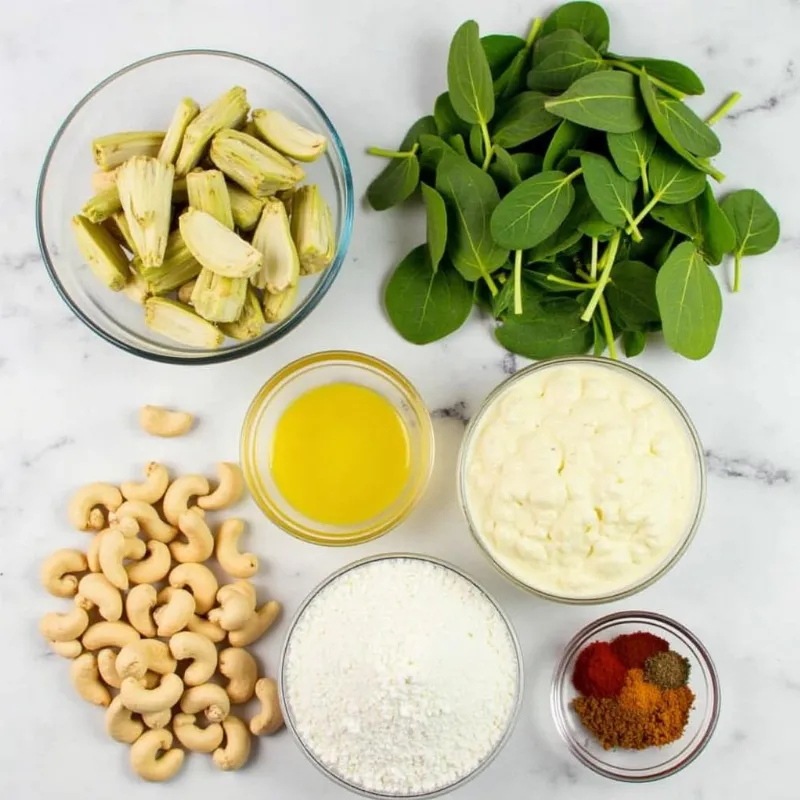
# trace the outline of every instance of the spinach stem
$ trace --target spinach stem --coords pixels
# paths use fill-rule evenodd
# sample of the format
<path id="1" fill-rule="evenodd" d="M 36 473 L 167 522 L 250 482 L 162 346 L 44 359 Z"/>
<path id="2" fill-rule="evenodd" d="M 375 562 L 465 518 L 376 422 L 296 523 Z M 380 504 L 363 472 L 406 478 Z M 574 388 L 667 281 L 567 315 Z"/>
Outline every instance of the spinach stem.
<path id="1" fill-rule="evenodd" d="M 592 285 L 588 288 L 593 288 L 597 284 L 592 282 L 591 276 L 582 269 L 576 270 L 578 276 L 584 279 L 587 283 Z"/>
<path id="2" fill-rule="evenodd" d="M 567 175 L 563 182 L 567 183 L 571 183 L 575 179 L 580 176 L 583 172 L 583 168 L 579 168 Z"/>
<path id="3" fill-rule="evenodd" d="M 601 296 L 599 300 L 599 308 L 605 337 L 608 347 L 610 359 L 617 360 L 618 358 L 614 336 L 607 305 L 605 298 Z"/>
<path id="4" fill-rule="evenodd" d="M 526 49 L 530 49 L 539 33 L 543 24 L 543 20 L 540 18 L 535 18 L 532 24 L 525 43 Z"/>
<path id="5" fill-rule="evenodd" d="M 685 99 L 685 94 L 674 88 L 665 82 L 658 79 L 648 74 L 650 81 L 656 86 L 666 93 L 679 100 Z M 638 76 L 642 76 L 644 70 L 626 62 L 613 59 L 606 59 L 605 63 L 631 73 Z"/>
<path id="6" fill-rule="evenodd" d="M 712 126 L 726 116 L 739 101 L 742 96 L 740 92 L 733 92 L 705 121 L 707 125 Z"/>
<path id="7" fill-rule="evenodd" d="M 628 223 L 628 230 L 630 230 L 633 241 L 638 243 L 642 241 L 642 236 L 639 230 L 636 222 L 626 210 L 625 216 Z"/>
<path id="8" fill-rule="evenodd" d="M 638 226 L 643 220 L 652 210 L 662 197 L 662 193 L 657 192 L 643 208 L 638 215 L 634 218 L 633 223 L 634 225 Z M 633 230 L 630 224 L 626 230 L 627 235 L 631 235 Z"/>
<path id="9" fill-rule="evenodd" d="M 416 142 L 410 151 L 397 151 L 389 150 L 377 147 L 371 147 L 367 148 L 367 153 L 371 155 L 394 159 L 397 158 L 410 158 L 415 155 L 419 146 Z"/>
<path id="10" fill-rule="evenodd" d="M 586 289 L 595 288 L 598 284 L 595 282 L 583 282 L 571 281 L 549 273 L 546 277 L 548 281 L 569 287 L 582 290 Z"/>
<path id="11" fill-rule="evenodd" d="M 523 250 L 516 250 L 514 258 L 514 311 L 515 315 L 521 315 L 523 311 L 522 298 L 522 260 Z"/>
<path id="12" fill-rule="evenodd" d="M 610 278 L 611 269 L 615 261 L 620 242 L 621 232 L 617 231 L 613 236 L 608 245 L 602 257 L 603 264 L 601 274 L 590 300 L 581 318 L 585 322 L 591 321 L 592 317 L 605 288 Z"/>
<path id="13" fill-rule="evenodd" d="M 735 259 L 734 264 L 734 271 L 733 292 L 735 293 L 740 290 L 741 274 L 741 252 L 737 251 L 734 255 Z"/>
<path id="14" fill-rule="evenodd" d="M 484 162 L 481 167 L 483 171 L 487 171 L 494 154 L 494 150 L 489 133 L 487 125 L 485 122 L 481 121 L 480 126 L 484 144 L 485 154 Z"/>
<path id="15" fill-rule="evenodd" d="M 493 297 L 497 295 L 498 291 L 497 287 L 494 281 L 491 276 L 488 272 L 484 272 L 483 278 L 489 288 L 490 292 Z"/>
<path id="16" fill-rule="evenodd" d="M 640 162 L 640 168 L 641 180 L 643 188 L 643 192 L 645 199 L 649 198 L 650 194 L 650 188 L 646 162 Z"/>
<path id="17" fill-rule="evenodd" d="M 591 280 L 595 282 L 597 275 L 598 258 L 599 246 L 599 240 L 595 237 L 591 237 L 591 265 L 590 272 Z"/>

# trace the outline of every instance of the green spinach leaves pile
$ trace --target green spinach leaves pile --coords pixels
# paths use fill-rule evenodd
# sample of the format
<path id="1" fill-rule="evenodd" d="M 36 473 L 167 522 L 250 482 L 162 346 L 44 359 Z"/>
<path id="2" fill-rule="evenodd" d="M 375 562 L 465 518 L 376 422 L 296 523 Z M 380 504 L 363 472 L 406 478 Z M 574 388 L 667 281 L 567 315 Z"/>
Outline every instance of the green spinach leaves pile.
<path id="1" fill-rule="evenodd" d="M 703 122 L 682 100 L 705 91 L 693 70 L 675 61 L 622 56 L 609 51 L 610 29 L 606 11 L 593 2 L 571 2 L 556 9 L 546 20 L 535 20 L 527 39 L 508 35 L 480 36 L 477 23 L 467 20 L 452 39 L 447 66 L 448 91 L 438 96 L 432 114 L 415 121 L 397 150 L 369 149 L 390 162 L 369 187 L 366 196 L 375 210 L 389 209 L 420 191 L 427 215 L 427 243 L 412 250 L 396 268 L 386 288 L 385 305 L 391 321 L 402 336 L 417 345 L 436 341 L 461 327 L 475 303 L 498 320 L 495 337 L 507 350 L 535 359 L 595 351 L 617 358 L 619 341 L 628 358 L 642 353 L 650 333 L 662 332 L 668 346 L 688 359 L 702 359 L 713 349 L 720 321 L 723 297 L 713 270 L 729 253 L 734 256 L 734 292 L 740 287 L 742 257 L 768 252 L 779 240 L 779 220 L 762 196 L 754 190 L 735 191 L 718 202 L 711 184 L 725 179 L 710 161 L 721 149 L 713 127 L 740 97 L 735 93 Z"/>

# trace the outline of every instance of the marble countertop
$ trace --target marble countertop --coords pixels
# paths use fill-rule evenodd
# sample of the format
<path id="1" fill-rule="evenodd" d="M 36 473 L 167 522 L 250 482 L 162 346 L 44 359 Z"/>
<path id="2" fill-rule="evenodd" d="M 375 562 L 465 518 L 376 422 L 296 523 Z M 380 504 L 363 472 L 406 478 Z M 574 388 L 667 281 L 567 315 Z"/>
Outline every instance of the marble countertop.
<path id="1" fill-rule="evenodd" d="M 615 49 L 676 58 L 695 67 L 709 90 L 695 105 L 705 113 L 732 89 L 745 95 L 735 112 L 718 126 L 725 149 L 719 162 L 732 187 L 759 188 L 782 215 L 781 245 L 768 256 L 746 262 L 742 295 L 727 294 L 718 345 L 709 359 L 695 364 L 654 346 L 636 363 L 667 384 L 686 406 L 704 440 L 710 475 L 707 509 L 699 535 L 681 563 L 653 588 L 607 608 L 574 608 L 540 602 L 501 580 L 473 545 L 457 508 L 453 478 L 456 449 L 466 420 L 493 386 L 520 365 L 494 344 L 487 321 L 474 318 L 456 335 L 422 350 L 402 341 L 385 320 L 379 300 L 388 269 L 423 237 L 423 220 L 413 212 L 375 214 L 359 204 L 353 241 L 342 275 L 306 324 L 277 345 L 241 361 L 207 368 L 178 368 L 141 361 L 111 347 L 73 318 L 49 283 L 36 246 L 33 221 L 35 181 L 50 138 L 75 101 L 110 72 L 153 52 L 188 47 L 215 47 L 249 54 L 289 73 L 319 99 L 339 130 L 351 157 L 358 198 L 381 165 L 363 153 L 367 144 L 394 145 L 409 123 L 427 111 L 444 85 L 448 41 L 459 23 L 472 15 L 486 32 L 524 32 L 538 4 L 471 0 L 281 0 L 140 0 L 134 3 L 52 0 L 3 6 L 0 45 L 3 175 L 0 185 L 0 710 L 0 797 L 44 800 L 122 796 L 129 800 L 159 796 L 218 798 L 222 792 L 281 798 L 344 798 L 346 794 L 315 771 L 286 734 L 259 742 L 253 763 L 237 775 L 218 773 L 206 758 L 194 757 L 179 779 L 164 788 L 147 785 L 130 776 L 126 749 L 105 737 L 101 713 L 74 696 L 65 662 L 50 653 L 36 631 L 37 618 L 55 605 L 37 585 L 39 559 L 57 547 L 86 544 L 81 535 L 70 531 L 63 515 L 70 490 L 83 481 L 133 477 L 148 459 L 164 460 L 179 470 L 210 471 L 215 460 L 237 458 L 239 425 L 251 397 L 271 373 L 295 357 L 326 347 L 364 349 L 391 362 L 416 383 L 437 418 L 437 464 L 432 488 L 409 522 L 376 543 L 353 550 L 328 550 L 298 543 L 264 521 L 252 504 L 242 511 L 255 525 L 252 545 L 267 566 L 262 584 L 292 612 L 312 586 L 334 569 L 364 554 L 408 549 L 447 558 L 470 572 L 493 592 L 517 626 L 526 660 L 528 683 L 522 716 L 508 747 L 488 770 L 456 795 L 459 799 L 545 797 L 555 800 L 617 800 L 624 797 L 796 799 L 796 720 L 800 714 L 800 639 L 797 635 L 800 472 L 800 374 L 796 368 L 800 325 L 800 218 L 795 193 L 800 177 L 795 144 L 800 121 L 800 4 L 795 0 L 608 0 Z M 692 766 L 668 781 L 642 788 L 619 785 L 594 775 L 573 759 L 556 735 L 549 711 L 549 680 L 560 649 L 579 627 L 606 611 L 643 608 L 672 615 L 699 634 L 717 662 L 724 690 L 722 717 L 710 746 Z M 183 440 L 149 440 L 136 429 L 135 410 L 148 401 L 193 409 L 201 419 L 197 434 Z M 273 675 L 287 619 L 256 651 Z"/>

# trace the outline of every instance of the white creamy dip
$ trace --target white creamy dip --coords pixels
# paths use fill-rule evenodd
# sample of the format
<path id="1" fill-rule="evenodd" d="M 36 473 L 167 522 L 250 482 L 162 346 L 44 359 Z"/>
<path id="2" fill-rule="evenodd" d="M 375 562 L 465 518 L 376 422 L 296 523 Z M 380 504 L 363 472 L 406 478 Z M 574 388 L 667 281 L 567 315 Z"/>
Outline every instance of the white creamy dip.
<path id="1" fill-rule="evenodd" d="M 476 531 L 493 557 L 508 572 L 528 586 L 555 595 L 578 598 L 613 593 L 641 580 L 660 567 L 690 526 L 697 508 L 699 477 L 694 444 L 689 428 L 668 399 L 643 379 L 622 369 L 600 364 L 555 364 L 520 378 L 494 400 L 480 419 L 466 457 L 465 500 Z"/>

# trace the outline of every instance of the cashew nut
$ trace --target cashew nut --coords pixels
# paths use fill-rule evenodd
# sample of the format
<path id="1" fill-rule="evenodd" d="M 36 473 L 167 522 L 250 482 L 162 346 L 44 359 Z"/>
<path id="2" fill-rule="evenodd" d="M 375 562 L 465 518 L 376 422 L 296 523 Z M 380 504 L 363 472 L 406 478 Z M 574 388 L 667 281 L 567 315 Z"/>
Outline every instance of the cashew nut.
<path id="1" fill-rule="evenodd" d="M 189 562 L 196 563 L 201 563 L 209 559 L 214 549 L 214 541 L 212 533 L 202 516 L 193 508 L 180 515 L 178 526 L 180 531 L 186 537 L 187 542 L 174 541 L 169 545 L 173 558 L 177 561 L 183 563 Z"/>
<path id="2" fill-rule="evenodd" d="M 112 622 L 102 621 L 90 625 L 82 637 L 82 644 L 87 650 L 95 651 L 108 647 L 122 648 L 127 645 L 140 639 L 140 634 L 131 626 L 122 621 Z"/>
<path id="3" fill-rule="evenodd" d="M 148 690 L 140 679 L 130 677 L 124 678 L 121 683 L 120 694 L 124 706 L 134 712 L 142 714 L 162 711 L 171 708 L 178 703 L 183 693 L 183 682 L 179 676 L 173 673 L 163 675 L 158 686 Z"/>
<path id="4" fill-rule="evenodd" d="M 160 406 L 146 405 L 140 409 L 140 424 L 143 430 L 150 435 L 162 437 L 175 437 L 183 435 L 189 431 L 193 422 L 193 415 L 187 412 L 169 410 Z"/>
<path id="5" fill-rule="evenodd" d="M 185 563 L 177 566 L 170 572 L 169 582 L 172 587 L 179 588 L 188 587 L 194 597 L 197 614 L 205 614 L 213 607 L 218 589 L 218 582 L 213 572 L 203 564 L 195 563 Z"/>
<path id="6" fill-rule="evenodd" d="M 189 501 L 192 497 L 206 495 L 209 491 L 209 485 L 207 479 L 201 475 L 196 474 L 182 476 L 173 481 L 166 491 L 162 505 L 164 515 L 168 522 L 174 525 L 178 525 L 181 514 L 185 513 L 189 507 Z"/>
<path id="7" fill-rule="evenodd" d="M 126 614 L 129 622 L 142 636 L 151 638 L 156 636 L 156 627 L 152 619 L 151 613 L 157 602 L 157 593 L 154 587 L 148 583 L 142 583 L 132 587 L 126 596 L 125 605 Z"/>
<path id="8" fill-rule="evenodd" d="M 219 481 L 218 485 L 214 492 L 203 497 L 199 497 L 197 502 L 200 507 L 206 510 L 220 510 L 235 504 L 242 496 L 244 489 L 244 479 L 240 468 L 237 464 L 230 462 L 220 462 L 217 466 Z"/>
<path id="9" fill-rule="evenodd" d="M 39 629 L 43 637 L 49 641 L 62 642 L 69 642 L 75 640 L 85 632 L 89 624 L 89 618 L 87 613 L 81 606 L 76 603 L 71 610 L 65 613 L 51 612 L 44 615 L 40 620 Z"/>
<path id="10" fill-rule="evenodd" d="M 117 650 L 114 648 L 103 648 L 97 654 L 97 665 L 100 675 L 105 683 L 109 686 L 116 689 L 120 689 L 121 679 L 116 668 Z"/>
<path id="11" fill-rule="evenodd" d="M 284 721 L 279 701 L 277 684 L 272 678 L 262 678 L 255 684 L 255 692 L 261 703 L 261 711 L 251 719 L 249 727 L 252 734 L 256 736 L 273 734 L 283 726 Z"/>
<path id="12" fill-rule="evenodd" d="M 159 636 L 168 637 L 186 628 L 195 611 L 195 600 L 191 593 L 183 589 L 176 589 L 167 586 L 169 598 L 165 604 L 157 607 L 153 613 L 153 617 L 157 626 L 157 632 Z"/>
<path id="13" fill-rule="evenodd" d="M 172 719 L 172 708 L 156 712 L 151 712 L 142 714 L 142 719 L 145 725 L 151 729 L 161 729 L 167 727 Z"/>
<path id="14" fill-rule="evenodd" d="M 248 597 L 255 607 L 257 601 L 257 595 L 255 585 L 249 580 L 241 579 L 236 581 L 231 585 Z"/>
<path id="15" fill-rule="evenodd" d="M 110 527 L 118 528 L 126 538 L 136 537 L 140 532 L 140 527 L 138 522 L 135 518 L 130 516 L 118 517 L 115 514 L 114 519 L 110 521 Z"/>
<path id="16" fill-rule="evenodd" d="M 237 647 L 245 647 L 259 639 L 271 626 L 280 614 L 281 604 L 276 601 L 272 600 L 261 606 L 241 629 L 229 632 L 229 640 L 231 645 Z"/>
<path id="17" fill-rule="evenodd" d="M 91 511 L 98 506 L 105 507 L 109 512 L 116 511 L 122 503 L 122 495 L 116 487 L 110 484 L 97 482 L 81 487 L 73 496 L 68 507 L 68 515 L 70 522 L 76 529 L 86 531 L 97 525 L 99 518 L 97 513 L 90 518 Z M 104 519 L 100 524 L 101 529 L 104 525 Z"/>
<path id="18" fill-rule="evenodd" d="M 221 722 L 227 717 L 230 711 L 230 700 L 224 689 L 217 684 L 205 683 L 188 689 L 184 692 L 180 702 L 182 712 L 190 714 L 196 714 L 204 710 L 207 719 L 211 722 Z"/>
<path id="19" fill-rule="evenodd" d="M 229 680 L 225 689 L 232 703 L 239 704 L 248 702 L 253 696 L 258 674 L 258 668 L 255 660 L 251 654 L 243 648 L 230 647 L 221 651 L 218 656 L 219 666 L 219 673 Z"/>
<path id="20" fill-rule="evenodd" d="M 235 578 L 246 579 L 255 575 L 259 567 L 258 559 L 253 553 L 241 553 L 238 549 L 238 540 L 244 530 L 244 522 L 239 519 L 226 519 L 219 527 L 217 532 L 215 550 L 216 557 L 222 569 Z"/>
<path id="21" fill-rule="evenodd" d="M 100 682 L 96 658 L 93 653 L 85 653 L 72 660 L 70 667 L 70 679 L 78 694 L 85 700 L 91 703 L 102 706 L 108 706 L 111 701 L 111 696 L 106 687 Z"/>
<path id="22" fill-rule="evenodd" d="M 116 660 L 116 671 L 122 679 L 133 677 L 139 679 L 143 679 L 148 670 L 163 675 L 175 672 L 177 665 L 176 661 L 172 656 L 167 644 L 156 639 L 141 639 L 121 648 Z"/>
<path id="23" fill-rule="evenodd" d="M 156 540 L 147 541 L 146 548 L 148 555 L 135 563 L 129 564 L 125 567 L 130 583 L 135 584 L 151 584 L 162 580 L 168 573 L 172 563 L 170 550 L 166 544 Z"/>
<path id="24" fill-rule="evenodd" d="M 223 629 L 229 632 L 243 628 L 254 614 L 255 610 L 255 601 L 246 591 L 234 584 L 229 584 L 220 588 L 216 595 L 220 606 L 211 610 L 208 614 L 209 620 L 220 625 Z"/>
<path id="25" fill-rule="evenodd" d="M 226 632 L 218 625 L 196 614 L 194 614 L 187 625 L 188 630 L 192 632 L 197 633 L 207 638 L 216 644 L 222 642 L 226 637 Z"/>
<path id="26" fill-rule="evenodd" d="M 236 770 L 242 767 L 247 761 L 249 757 L 251 744 L 249 731 L 242 720 L 234 716 L 229 716 L 222 724 L 225 736 L 225 745 L 214 751 L 213 760 L 217 767 L 225 771 Z"/>
<path id="27" fill-rule="evenodd" d="M 147 503 L 137 500 L 126 500 L 110 518 L 113 524 L 126 517 L 131 517 L 135 519 L 143 532 L 148 538 L 168 544 L 177 534 L 177 529 L 163 521 L 154 507 Z"/>
<path id="28" fill-rule="evenodd" d="M 140 560 L 146 553 L 146 544 L 140 539 L 120 520 L 120 523 L 114 522 L 111 528 L 107 528 L 97 533 L 93 538 L 90 544 L 86 555 L 89 569 L 94 573 L 101 573 L 100 554 L 100 548 L 107 534 L 113 533 L 112 538 L 115 547 L 120 547 L 118 543 L 120 533 L 125 541 L 122 546 L 122 553 L 123 559 L 131 559 Z M 131 521 L 138 528 L 138 524 L 132 518 L 123 518 Z"/>
<path id="29" fill-rule="evenodd" d="M 192 664 L 188 666 L 184 673 L 184 681 L 187 686 L 196 686 L 211 680 L 217 668 L 217 651 L 214 643 L 205 637 L 189 631 L 183 631 L 171 636 L 169 643 L 169 650 L 177 661 L 192 659 Z"/>
<path id="30" fill-rule="evenodd" d="M 127 545 L 130 539 L 126 538 L 120 530 L 111 528 L 103 532 L 100 538 L 98 553 L 98 559 L 101 571 L 112 584 L 119 589 L 127 591 L 129 585 L 129 579 L 123 563 Z"/>
<path id="31" fill-rule="evenodd" d="M 173 735 L 168 731 L 163 729 L 146 731 L 132 744 L 130 752 L 130 763 L 134 772 L 147 781 L 158 782 L 169 780 L 178 773 L 184 762 L 185 754 L 183 750 L 177 748 L 171 749 L 173 742 Z M 158 757 L 159 751 L 165 751 L 162 756 Z"/>
<path id="32" fill-rule="evenodd" d="M 139 738 L 144 730 L 144 725 L 133 718 L 132 713 L 123 706 L 121 696 L 117 695 L 111 702 L 106 712 L 105 721 L 106 730 L 109 736 L 119 742 L 131 744 Z"/>
<path id="33" fill-rule="evenodd" d="M 80 641 L 75 640 L 66 642 L 50 641 L 48 643 L 51 648 L 56 654 L 68 659 L 73 659 L 80 655 L 83 651 Z"/>
<path id="34" fill-rule="evenodd" d="M 123 603 L 121 593 L 107 578 L 103 573 L 90 573 L 81 579 L 78 587 L 79 593 L 76 600 L 88 611 L 96 607 L 103 618 L 108 621 L 117 621 L 121 619 L 123 611 Z"/>
<path id="35" fill-rule="evenodd" d="M 122 483 L 120 487 L 122 495 L 126 500 L 135 500 L 144 502 L 152 505 L 163 497 L 169 484 L 169 474 L 166 467 L 156 462 L 149 462 L 145 468 L 146 481 L 140 483 L 128 481 Z"/>
<path id="36" fill-rule="evenodd" d="M 203 728 L 196 725 L 196 715 L 179 713 L 173 717 L 173 730 L 176 737 L 187 750 L 203 753 L 211 753 L 221 745 L 223 740 L 223 729 L 221 723 L 213 723 Z"/>
<path id="37" fill-rule="evenodd" d="M 57 597 L 68 598 L 73 597 L 78 591 L 78 578 L 73 573 L 81 573 L 86 571 L 88 567 L 86 555 L 82 551 L 75 549 L 60 549 L 45 559 L 40 568 L 40 582 L 49 593 Z"/>

